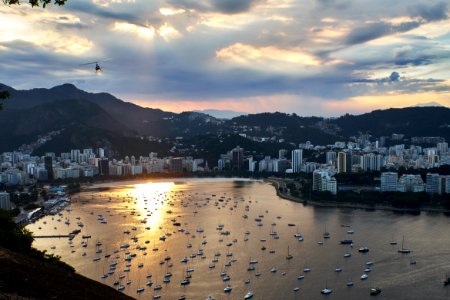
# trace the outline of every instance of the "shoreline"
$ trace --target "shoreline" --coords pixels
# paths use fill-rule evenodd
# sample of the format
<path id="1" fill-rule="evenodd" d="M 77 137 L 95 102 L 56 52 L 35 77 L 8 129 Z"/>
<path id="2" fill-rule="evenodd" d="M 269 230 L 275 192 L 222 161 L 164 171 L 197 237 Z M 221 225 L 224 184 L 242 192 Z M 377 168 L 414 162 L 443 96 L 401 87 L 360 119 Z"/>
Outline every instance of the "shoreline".
<path id="1" fill-rule="evenodd" d="M 280 191 L 280 185 L 281 183 L 285 184 L 285 182 L 281 179 L 270 178 L 265 180 L 272 184 L 276 190 L 276 194 L 281 198 L 287 200 L 303 204 L 304 205 L 311 205 L 316 207 L 331 208 L 343 208 L 356 209 L 373 210 L 377 210 L 390 211 L 400 213 L 410 213 L 419 214 L 422 212 L 439 213 L 450 214 L 450 210 L 445 208 L 423 207 L 418 209 L 402 208 L 398 208 L 388 205 L 382 205 L 378 204 L 374 205 L 370 205 L 359 203 L 342 202 L 332 201 L 320 201 L 306 200 L 286 194 Z"/>

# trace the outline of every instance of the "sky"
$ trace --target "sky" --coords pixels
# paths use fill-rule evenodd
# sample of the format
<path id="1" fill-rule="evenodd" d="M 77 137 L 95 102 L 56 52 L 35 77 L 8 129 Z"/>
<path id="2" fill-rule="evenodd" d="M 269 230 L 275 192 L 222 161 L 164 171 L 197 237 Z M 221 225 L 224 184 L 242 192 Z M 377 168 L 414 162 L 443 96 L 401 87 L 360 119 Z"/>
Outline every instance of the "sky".
<path id="1" fill-rule="evenodd" d="M 0 82 L 18 89 L 48 88 L 65 83 L 71 83 L 88 92 L 108 92 L 121 99 L 143 106 L 178 112 L 191 110 L 214 109 L 232 110 L 253 113 L 278 111 L 306 116 L 338 116 L 346 113 L 357 114 L 374 110 L 435 102 L 450 107 L 450 3 L 446 1 L 420 0 L 126 0 L 69 0 L 64 7 L 31 8 L 24 0 L 21 6 L 0 4 Z M 81 65 L 97 60 L 104 72 L 96 74 L 93 65 Z"/>

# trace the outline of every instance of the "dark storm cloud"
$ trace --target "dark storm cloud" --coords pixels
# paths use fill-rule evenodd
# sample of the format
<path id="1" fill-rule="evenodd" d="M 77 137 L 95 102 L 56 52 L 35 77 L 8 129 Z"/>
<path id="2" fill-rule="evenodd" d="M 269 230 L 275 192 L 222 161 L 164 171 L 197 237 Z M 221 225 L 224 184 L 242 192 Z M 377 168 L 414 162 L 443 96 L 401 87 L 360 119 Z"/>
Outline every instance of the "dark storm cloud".
<path id="1" fill-rule="evenodd" d="M 259 2 L 261 1 L 253 0 L 212 0 L 212 3 L 214 7 L 215 8 L 219 11 L 226 14 L 232 14 L 244 12 L 249 10 L 255 3 Z"/>
<path id="2" fill-rule="evenodd" d="M 410 9 L 412 15 L 416 17 L 419 17 L 427 21 L 436 21 L 448 19 L 447 8 L 447 3 L 443 2 L 441 2 L 434 5 L 429 6 L 423 5 L 419 5 L 415 6 Z"/>
<path id="3" fill-rule="evenodd" d="M 245 12 L 250 10 L 254 5 L 258 3 L 263 2 L 263 0 L 211 0 L 207 1 L 189 0 L 171 0 L 167 1 L 172 5 L 186 9 L 193 9 L 197 10 L 201 12 L 217 12 L 225 14 L 235 14 Z"/>
<path id="4" fill-rule="evenodd" d="M 102 8 L 89 2 L 69 1 L 67 4 L 67 8 L 68 10 L 81 12 L 95 16 L 108 19 L 128 21 L 133 23 L 141 21 L 139 16 L 131 13 L 121 12 L 116 12 L 109 8 Z"/>
<path id="5" fill-rule="evenodd" d="M 398 81 L 400 77 L 400 74 L 397 72 L 392 72 L 390 76 L 389 77 L 390 81 Z"/>
<path id="6" fill-rule="evenodd" d="M 349 33 L 345 39 L 345 44 L 350 45 L 359 44 L 385 36 L 397 33 L 405 32 L 413 29 L 418 27 L 422 24 L 417 21 L 412 21 L 410 22 L 406 22 L 395 25 L 386 22 L 382 22 L 372 23 L 353 30 Z"/>

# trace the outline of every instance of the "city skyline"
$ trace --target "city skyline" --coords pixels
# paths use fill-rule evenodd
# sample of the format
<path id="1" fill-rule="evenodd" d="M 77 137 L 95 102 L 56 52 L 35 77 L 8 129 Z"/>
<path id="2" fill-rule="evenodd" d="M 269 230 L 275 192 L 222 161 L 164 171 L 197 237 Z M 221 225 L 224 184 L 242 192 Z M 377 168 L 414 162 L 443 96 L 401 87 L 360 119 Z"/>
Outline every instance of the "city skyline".
<path id="1" fill-rule="evenodd" d="M 0 58 L 3 62 L 0 81 L 17 89 L 50 87 L 68 82 L 90 92 L 107 92 L 127 101 L 143 106 L 178 112 L 183 110 L 220 109 L 255 113 L 267 111 L 295 112 L 300 115 L 338 116 L 347 113 L 361 113 L 382 108 L 414 106 L 419 103 L 436 102 L 448 107 L 450 103 L 450 82 L 447 74 L 450 33 L 449 7 L 444 1 L 399 1 L 394 4 L 383 1 L 359 1 L 351 4 L 341 1 L 321 0 L 298 3 L 291 1 L 161 1 L 149 3 L 142 1 L 70 1 L 63 7 L 32 8 L 25 4 L 18 6 L 0 6 L 0 23 L 4 29 L 0 32 Z M 104 72 L 96 75 L 93 66 L 80 66 L 90 61 L 98 61 Z"/>

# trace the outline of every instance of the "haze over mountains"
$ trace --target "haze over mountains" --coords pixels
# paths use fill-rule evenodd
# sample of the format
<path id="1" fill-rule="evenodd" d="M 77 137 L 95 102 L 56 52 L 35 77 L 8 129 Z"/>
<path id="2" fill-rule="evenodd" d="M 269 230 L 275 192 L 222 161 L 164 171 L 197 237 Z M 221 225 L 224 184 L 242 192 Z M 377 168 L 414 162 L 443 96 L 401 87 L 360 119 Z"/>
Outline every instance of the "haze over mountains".
<path id="1" fill-rule="evenodd" d="M 412 107 L 400 109 L 379 110 L 355 116 L 347 114 L 338 118 L 328 119 L 321 117 L 301 117 L 296 114 L 274 113 L 266 113 L 236 116 L 230 119 L 216 118 L 206 113 L 220 113 L 215 111 L 173 113 L 151 108 L 145 108 L 119 99 L 107 93 L 89 93 L 79 89 L 70 83 L 47 89 L 17 90 L 0 84 L 0 89 L 9 90 L 11 94 L 10 99 L 4 101 L 4 110 L 0 114 L 0 133 L 2 137 L 0 152 L 16 150 L 20 145 L 35 142 L 38 136 L 44 136 L 51 131 L 64 130 L 34 151 L 38 154 L 47 151 L 67 151 L 74 148 L 105 147 L 114 150 L 117 155 L 142 155 L 154 151 L 162 154 L 181 155 L 204 155 L 216 160 L 219 153 L 237 145 L 250 148 L 257 152 L 269 151 L 266 155 L 274 154 L 281 148 L 289 149 L 300 143 L 310 141 L 314 144 L 330 144 L 360 133 L 367 133 L 377 138 L 395 133 L 404 134 L 407 143 L 408 138 L 416 136 L 440 136 L 450 140 L 450 109 L 442 106 Z M 176 137 L 183 142 L 183 151 L 171 143 Z M 185 149 L 196 149 L 191 152 Z"/>

